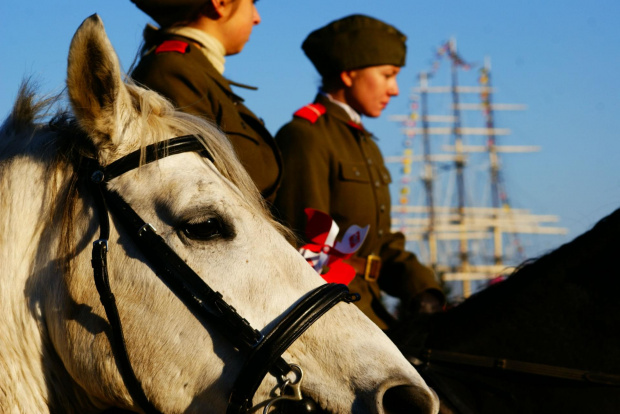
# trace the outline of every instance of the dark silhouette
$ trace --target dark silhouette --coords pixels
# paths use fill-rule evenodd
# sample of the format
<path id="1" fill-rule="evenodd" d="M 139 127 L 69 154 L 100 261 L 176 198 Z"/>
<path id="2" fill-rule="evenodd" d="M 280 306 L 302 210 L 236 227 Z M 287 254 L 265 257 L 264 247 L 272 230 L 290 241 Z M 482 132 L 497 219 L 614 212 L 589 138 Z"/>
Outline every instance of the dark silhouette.
<path id="1" fill-rule="evenodd" d="M 403 324 L 391 333 L 392 337 L 442 399 L 443 413 L 619 413 L 620 409 L 620 274 L 618 264 L 620 253 L 620 208 L 599 222 L 589 231 L 548 254 L 526 263 L 504 282 L 491 286 L 458 306 L 443 313 L 420 316 Z"/>

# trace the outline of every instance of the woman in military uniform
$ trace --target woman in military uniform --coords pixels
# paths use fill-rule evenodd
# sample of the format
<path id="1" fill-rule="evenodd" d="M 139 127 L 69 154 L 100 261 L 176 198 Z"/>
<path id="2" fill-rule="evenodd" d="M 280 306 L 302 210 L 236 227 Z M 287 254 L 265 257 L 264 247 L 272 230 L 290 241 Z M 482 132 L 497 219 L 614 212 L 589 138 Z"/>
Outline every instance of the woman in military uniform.
<path id="1" fill-rule="evenodd" d="M 243 104 L 243 100 L 231 90 L 231 85 L 244 87 L 223 77 L 225 57 L 241 52 L 248 40 L 253 28 L 261 20 L 253 0 L 131 0 L 158 23 L 160 28 L 148 25 L 144 32 L 144 45 L 141 58 L 131 75 L 137 82 L 163 95 L 172 101 L 178 109 L 204 117 L 216 123 L 230 139 L 242 163 L 265 198 L 272 202 L 281 179 L 282 167 L 280 154 L 271 135 L 260 120 Z"/>
<path id="2" fill-rule="evenodd" d="M 311 33 L 303 43 L 302 48 L 322 77 L 322 86 L 314 102 L 295 112 L 293 120 L 281 128 L 275 136 L 284 160 L 284 177 L 274 205 L 276 214 L 303 238 L 306 222 L 304 208 L 309 207 L 329 213 L 344 233 L 351 225 L 371 226 L 364 243 L 349 263 L 356 269 L 356 276 L 350 284 L 350 289 L 361 294 L 362 299 L 357 303 L 361 310 L 383 329 L 387 329 L 395 321 L 381 303 L 380 290 L 400 298 L 406 306 L 425 311 L 436 311 L 443 305 L 444 297 L 432 270 L 420 263 L 414 254 L 405 250 L 404 234 L 391 232 L 389 183 L 390 176 L 374 137 L 361 123 L 361 116 L 378 117 L 393 96 L 398 94 L 397 75 L 405 62 L 405 36 L 392 26 L 368 16 L 353 15 L 333 22 Z"/>

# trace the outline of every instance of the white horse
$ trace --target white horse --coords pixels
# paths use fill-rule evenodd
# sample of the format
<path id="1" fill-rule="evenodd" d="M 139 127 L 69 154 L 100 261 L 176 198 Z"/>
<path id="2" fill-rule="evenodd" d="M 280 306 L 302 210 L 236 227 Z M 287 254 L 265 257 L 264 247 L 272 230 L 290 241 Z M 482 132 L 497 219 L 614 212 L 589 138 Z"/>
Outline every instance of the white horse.
<path id="1" fill-rule="evenodd" d="M 72 112 L 55 115 L 48 124 L 36 123 L 50 104 L 34 100 L 34 92 L 26 84 L 0 131 L 0 374 L 0 413 L 98 413 L 112 407 L 139 412 L 149 411 L 130 393 L 111 342 L 111 322 L 97 294 L 90 257 L 92 243 L 98 238 L 104 215 L 96 195 L 84 174 L 91 159 L 104 166 L 146 146 L 182 135 L 197 136 L 212 157 L 214 162 L 193 151 L 171 154 L 149 163 L 144 154 L 140 165 L 109 180 L 106 188 L 120 195 L 145 221 L 151 224 L 169 247 L 253 327 L 266 334 L 283 319 L 306 294 L 324 283 L 285 238 L 283 229 L 270 218 L 256 190 L 220 131 L 198 118 L 174 111 L 170 104 L 157 94 L 123 82 L 119 63 L 98 16 L 86 19 L 72 39 L 68 62 L 67 90 Z M 248 356 L 226 338 L 237 330 L 226 332 L 199 318 L 155 274 L 153 266 L 115 216 L 111 215 L 108 262 L 111 289 L 114 293 L 130 362 L 145 397 L 156 411 L 168 413 L 224 413 L 227 409 L 229 396 Z M 278 382 L 300 383 L 301 392 L 324 410 L 333 413 L 433 413 L 438 411 L 437 398 L 388 338 L 353 305 L 340 302 L 311 325 L 282 355 L 286 362 L 300 367 L 280 379 L 266 375 L 252 398 L 259 405 L 289 391 Z"/>

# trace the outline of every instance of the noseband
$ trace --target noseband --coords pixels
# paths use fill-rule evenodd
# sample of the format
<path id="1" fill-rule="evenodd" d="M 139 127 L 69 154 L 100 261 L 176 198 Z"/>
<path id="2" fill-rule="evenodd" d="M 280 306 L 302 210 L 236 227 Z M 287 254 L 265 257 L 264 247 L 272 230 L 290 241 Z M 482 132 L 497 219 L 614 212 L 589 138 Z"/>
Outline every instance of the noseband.
<path id="1" fill-rule="evenodd" d="M 303 372 L 300 367 L 287 363 L 281 356 L 299 336 L 332 307 L 342 301 L 349 303 L 359 300 L 359 295 L 350 293 L 344 284 L 324 284 L 306 294 L 292 310 L 283 316 L 272 329 L 264 334 L 255 329 L 228 304 L 223 300 L 222 295 L 209 287 L 165 242 L 152 226 L 144 221 L 119 194 L 106 188 L 108 181 L 140 166 L 141 152 L 138 150 L 104 167 L 97 164 L 89 170 L 100 221 L 100 238 L 93 243 L 92 261 L 95 282 L 111 328 L 111 346 L 125 385 L 135 402 L 147 413 L 159 413 L 146 396 L 129 360 L 115 299 L 110 287 L 107 268 L 107 256 L 110 227 L 109 214 L 114 216 L 136 244 L 157 275 L 168 287 L 200 321 L 214 327 L 239 352 L 245 356 L 245 361 L 229 397 L 227 414 L 241 414 L 253 410 L 252 399 L 262 381 L 268 372 L 278 380 L 280 395 L 264 403 L 265 413 L 273 403 L 283 399 L 301 399 L 300 383 Z M 145 147 L 144 164 L 172 155 L 187 152 L 198 152 L 213 162 L 213 157 L 195 136 L 189 135 L 174 138 Z M 298 379 L 292 382 L 287 377 L 292 371 Z"/>

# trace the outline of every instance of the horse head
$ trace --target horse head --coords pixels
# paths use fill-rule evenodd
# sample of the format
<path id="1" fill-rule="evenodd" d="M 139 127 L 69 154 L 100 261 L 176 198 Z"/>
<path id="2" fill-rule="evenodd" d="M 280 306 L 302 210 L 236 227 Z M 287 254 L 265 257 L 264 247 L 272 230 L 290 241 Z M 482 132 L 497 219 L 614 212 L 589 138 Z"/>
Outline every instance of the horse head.
<path id="1" fill-rule="evenodd" d="M 104 173 L 131 154 L 137 154 L 137 164 L 105 179 L 105 191 L 116 195 L 140 217 L 177 258 L 220 296 L 247 324 L 266 336 L 297 309 L 309 292 L 325 284 L 287 240 L 287 232 L 270 217 L 257 191 L 220 130 L 202 119 L 178 112 L 160 96 L 123 80 L 119 62 L 97 15 L 86 19 L 72 39 L 68 60 L 67 91 L 72 113 L 56 117 L 47 125 L 34 125 L 37 106 L 25 90 L 0 131 L 0 184 L 3 195 L 0 224 L 0 257 L 4 270 L 0 302 L 4 311 L 0 327 L 0 412 L 99 412 L 111 407 L 139 411 L 145 410 L 130 391 L 113 347 L 111 321 L 98 296 L 91 260 L 91 245 L 98 240 L 109 214 L 90 178 L 93 169 Z M 237 326 L 223 329 L 196 315 L 162 279 L 154 261 L 168 262 L 149 257 L 117 215 L 110 214 L 106 266 L 131 367 L 148 402 L 159 412 L 226 412 L 230 395 L 251 351 L 229 340 L 236 337 Z M 288 373 L 295 382 L 304 370 L 300 391 L 324 410 L 332 413 L 437 412 L 438 404 L 434 394 L 388 338 L 354 306 L 340 301 L 313 322 L 283 353 L 282 358 L 299 369 Z M 272 400 L 274 391 L 282 393 L 281 379 L 268 375 L 257 386 L 253 402 Z M 177 136 L 191 136 L 203 149 L 175 152 L 164 143 Z M 155 148 L 156 157 L 150 157 L 147 148 Z"/>

